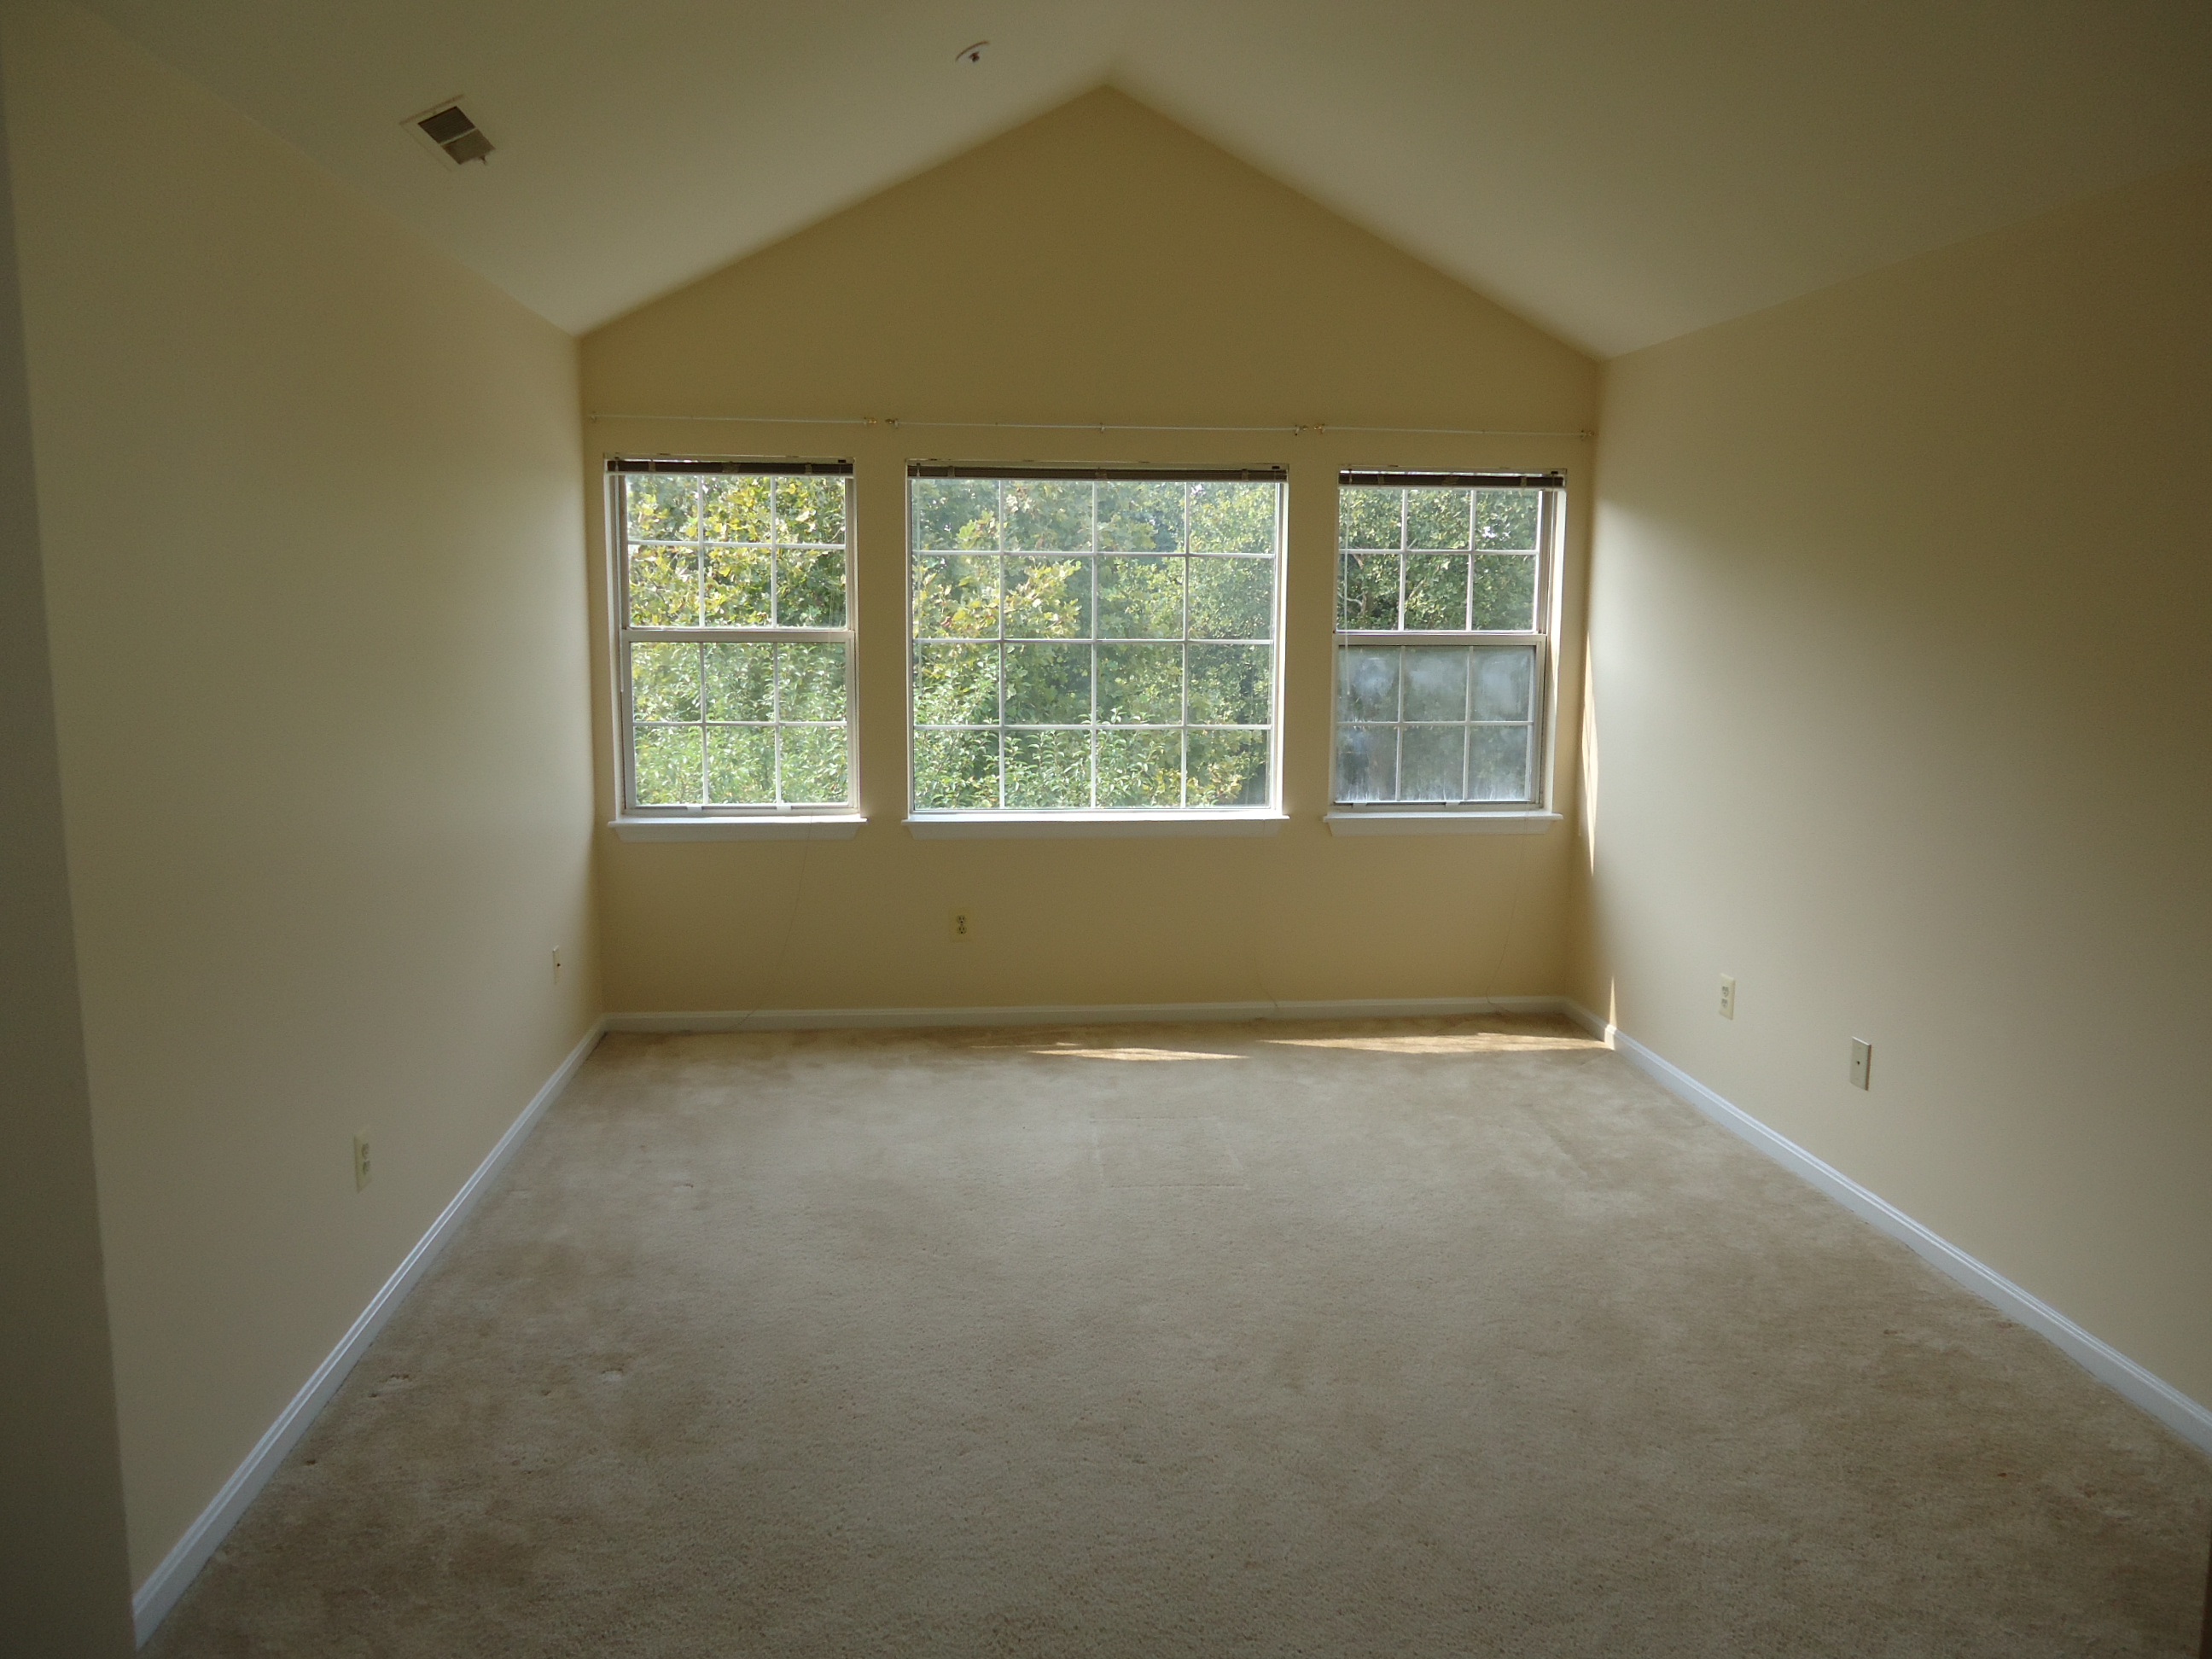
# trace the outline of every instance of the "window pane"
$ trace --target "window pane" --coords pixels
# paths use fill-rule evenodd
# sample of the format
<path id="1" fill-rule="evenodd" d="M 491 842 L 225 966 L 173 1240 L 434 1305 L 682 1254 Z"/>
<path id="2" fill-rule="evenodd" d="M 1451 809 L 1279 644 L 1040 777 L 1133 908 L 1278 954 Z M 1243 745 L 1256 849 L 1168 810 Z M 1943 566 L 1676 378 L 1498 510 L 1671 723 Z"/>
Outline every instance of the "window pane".
<path id="1" fill-rule="evenodd" d="M 847 780 L 848 749 L 847 729 L 842 726 L 781 726 L 775 732 L 781 750 L 781 799 L 789 805 L 842 805 L 849 798 Z"/>
<path id="2" fill-rule="evenodd" d="M 1183 718 L 1182 703 L 1183 647 L 1178 645 L 1102 645 L 1098 648 L 1098 720 L 1102 724 L 1178 725 Z"/>
<path id="3" fill-rule="evenodd" d="M 1261 645 L 1212 645 L 1194 643 L 1188 646 L 1188 720 L 1194 724 L 1262 726 L 1267 724 L 1270 712 L 1272 650 Z"/>
<path id="4" fill-rule="evenodd" d="M 1402 491 L 1395 488 L 1351 486 L 1340 490 L 1340 546 L 1347 549 L 1377 549 L 1395 551 L 1402 545 L 1401 512 Z"/>
<path id="5" fill-rule="evenodd" d="M 1101 483 L 1097 487 L 1097 548 L 1103 551 L 1175 551 L 1183 549 L 1187 486 L 1182 483 L 1123 482 Z"/>
<path id="6" fill-rule="evenodd" d="M 1535 556 L 1532 555 L 1478 555 L 1473 561 L 1473 611 L 1471 626 L 1476 629 L 1530 631 L 1534 628 Z"/>
<path id="7" fill-rule="evenodd" d="M 1081 725 L 1091 720 L 1091 646 L 1087 643 L 1011 643 L 1005 647 L 1005 721 L 1010 725 Z"/>
<path id="8" fill-rule="evenodd" d="M 775 729 L 768 726 L 710 726 L 706 730 L 708 792 L 705 799 L 716 805 L 774 805 Z"/>
<path id="9" fill-rule="evenodd" d="M 1406 727 L 1401 735 L 1400 781 L 1397 799 L 1407 801 L 1448 803 L 1462 799 L 1463 750 L 1468 727 L 1460 725 Z"/>
<path id="10" fill-rule="evenodd" d="M 992 480 L 916 479 L 912 481 L 915 544 L 918 550 L 997 549 L 997 484 Z"/>
<path id="11" fill-rule="evenodd" d="M 1190 493 L 1190 548 L 1193 552 L 1265 555 L 1273 552 L 1278 489 L 1275 485 L 1214 482 L 1193 483 Z"/>
<path id="12" fill-rule="evenodd" d="M 766 626 L 771 623 L 770 553 L 767 549 L 706 549 L 705 623 L 712 627 Z"/>
<path id="13" fill-rule="evenodd" d="M 1528 799 L 1528 763 L 1531 729 L 1525 726 L 1469 727 L 1468 799 L 1477 801 L 1516 801 Z"/>
<path id="14" fill-rule="evenodd" d="M 1088 638 L 1091 635 L 1092 563 L 1089 558 L 1043 558 L 1008 556 L 1004 562 L 1006 635 L 1016 638 Z"/>
<path id="15" fill-rule="evenodd" d="M 1338 735 L 1338 799 L 1354 804 L 1395 799 L 1396 730 L 1394 726 L 1340 726 Z"/>
<path id="16" fill-rule="evenodd" d="M 717 721 L 765 721 L 774 718 L 774 646 L 764 642 L 755 644 L 708 643 L 702 647 L 705 663 L 705 719 Z"/>
<path id="17" fill-rule="evenodd" d="M 1404 625 L 1408 629 L 1463 630 L 1467 626 L 1468 562 L 1465 556 L 1411 554 L 1407 555 Z"/>
<path id="18" fill-rule="evenodd" d="M 1091 734 L 1088 729 L 1054 731 L 1009 731 L 1005 736 L 1006 805 L 1009 809 L 1086 809 L 1091 804 Z"/>
<path id="19" fill-rule="evenodd" d="M 999 562 L 995 555 L 962 556 L 916 556 L 913 562 L 913 618 L 915 637 L 992 637 L 997 634 L 999 612 Z"/>
<path id="20" fill-rule="evenodd" d="M 843 551 L 813 551 L 779 549 L 778 554 L 777 625 L 787 628 L 843 628 L 846 617 L 845 589 L 846 556 Z"/>
<path id="21" fill-rule="evenodd" d="M 1468 717 L 1468 680 L 1469 652 L 1464 647 L 1427 647 L 1403 651 L 1404 689 L 1403 718 L 1408 721 L 1464 721 Z"/>
<path id="22" fill-rule="evenodd" d="M 1185 560 L 1180 557 L 1101 557 L 1097 562 L 1099 634 L 1103 638 L 1179 639 L 1183 635 L 1182 590 Z"/>
<path id="23" fill-rule="evenodd" d="M 1474 541 L 1479 550 L 1536 550 L 1538 542 L 1540 491 L 1534 489 L 1475 490 L 1474 495 Z"/>
<path id="24" fill-rule="evenodd" d="M 1089 551 L 1092 545 L 1091 511 L 1094 486 L 1088 482 L 1047 480 L 1008 480 L 1005 485 L 1006 545 L 1009 550 Z"/>
<path id="25" fill-rule="evenodd" d="M 940 644 L 915 646 L 913 658 L 913 704 L 916 724 L 994 726 L 999 724 L 999 660 L 996 645 Z"/>
<path id="26" fill-rule="evenodd" d="M 775 647 L 780 676 L 778 717 L 784 720 L 842 720 L 847 712 L 847 647 L 842 643 L 787 643 Z"/>
<path id="27" fill-rule="evenodd" d="M 633 642 L 629 650 L 633 718 L 641 721 L 696 721 L 700 717 L 700 647 L 690 642 Z"/>
<path id="28" fill-rule="evenodd" d="M 1181 731 L 1101 732 L 1098 736 L 1098 805 L 1103 807 L 1176 807 L 1182 804 Z"/>
<path id="29" fill-rule="evenodd" d="M 1188 732 L 1188 801 L 1190 805 L 1243 806 L 1265 805 L 1268 798 L 1268 737 L 1265 732 L 1193 730 Z"/>
<path id="30" fill-rule="evenodd" d="M 641 544 L 630 548 L 628 562 L 628 598 L 630 625 L 642 627 L 692 626 L 698 622 L 697 564 L 696 549 Z"/>
<path id="31" fill-rule="evenodd" d="M 1273 639 L 1273 561 L 1250 558 L 1193 558 L 1188 570 L 1189 633 L 1192 637 L 1256 640 Z"/>
<path id="32" fill-rule="evenodd" d="M 770 500 L 774 482 L 769 477 L 757 475 L 709 476 L 700 480 L 702 492 L 702 534 L 706 541 L 765 544 L 771 540 Z"/>
<path id="33" fill-rule="evenodd" d="M 1395 720 L 1399 718 L 1398 679 L 1401 647 L 1354 647 L 1342 648 L 1338 652 L 1339 721 Z"/>
<path id="34" fill-rule="evenodd" d="M 1411 550 L 1466 550 L 1469 545 L 1469 492 L 1464 489 L 1422 489 L 1407 490 L 1407 545 Z"/>
<path id="35" fill-rule="evenodd" d="M 779 544 L 842 545 L 845 542 L 845 480 L 842 477 L 777 477 L 774 482 L 775 539 Z"/>
<path id="36" fill-rule="evenodd" d="M 919 730 L 914 733 L 914 790 L 916 806 L 937 809 L 987 809 L 998 807 L 998 732 L 943 732 Z"/>
<path id="37" fill-rule="evenodd" d="M 698 530 L 697 481 L 695 476 L 678 474 L 625 474 L 627 511 L 627 537 L 634 540 L 685 540 L 696 538 Z"/>
<path id="38" fill-rule="evenodd" d="M 703 799 L 702 735 L 698 726 L 658 726 L 640 725 L 634 726 L 635 799 L 639 805 L 679 805 L 699 802 Z"/>
<path id="39" fill-rule="evenodd" d="M 1340 558 L 1340 628 L 1355 630 L 1397 629 L 1401 556 L 1393 554 L 1346 554 Z"/>
<path id="40" fill-rule="evenodd" d="M 1518 721 L 1529 720 L 1534 685 L 1534 652 L 1528 647 L 1490 647 L 1474 651 L 1474 696 L 1470 717 L 1478 721 L 1498 720 Z"/>

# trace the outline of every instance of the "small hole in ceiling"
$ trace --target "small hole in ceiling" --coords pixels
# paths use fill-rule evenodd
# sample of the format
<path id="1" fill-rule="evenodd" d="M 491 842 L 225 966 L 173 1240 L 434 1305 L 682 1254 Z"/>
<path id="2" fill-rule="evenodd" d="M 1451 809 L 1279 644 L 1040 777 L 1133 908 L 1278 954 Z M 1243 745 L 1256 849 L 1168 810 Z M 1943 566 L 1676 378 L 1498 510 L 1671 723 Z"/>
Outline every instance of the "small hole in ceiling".
<path id="1" fill-rule="evenodd" d="M 967 63 L 971 64 L 979 63 L 990 45 L 989 40 L 978 40 L 963 48 L 956 54 L 956 61 Z"/>

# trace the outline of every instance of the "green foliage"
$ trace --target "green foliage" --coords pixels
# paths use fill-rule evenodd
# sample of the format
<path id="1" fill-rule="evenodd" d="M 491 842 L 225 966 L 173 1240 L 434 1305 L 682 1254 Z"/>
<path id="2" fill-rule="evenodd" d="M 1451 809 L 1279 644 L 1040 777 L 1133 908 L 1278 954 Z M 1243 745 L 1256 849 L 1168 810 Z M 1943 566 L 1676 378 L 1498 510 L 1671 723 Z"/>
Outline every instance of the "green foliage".
<path id="1" fill-rule="evenodd" d="M 1274 484 L 915 479 L 912 562 L 914 777 L 917 806 L 1026 809 L 1184 805 L 1231 805 L 1267 799 L 1273 647 L 1217 641 L 1272 641 L 1279 489 Z"/>

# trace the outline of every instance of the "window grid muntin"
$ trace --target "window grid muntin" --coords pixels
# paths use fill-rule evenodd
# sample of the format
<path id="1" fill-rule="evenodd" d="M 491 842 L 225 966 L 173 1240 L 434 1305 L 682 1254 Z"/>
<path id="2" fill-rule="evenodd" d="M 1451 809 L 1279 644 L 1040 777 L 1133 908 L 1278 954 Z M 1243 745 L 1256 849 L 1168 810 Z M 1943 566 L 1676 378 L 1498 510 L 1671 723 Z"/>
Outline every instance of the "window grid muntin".
<path id="1" fill-rule="evenodd" d="M 612 463 L 609 480 L 617 553 L 616 671 L 620 713 L 623 811 L 634 814 L 676 817 L 713 812 L 765 816 L 799 811 L 849 810 L 855 798 L 856 750 L 854 714 L 856 667 L 853 627 L 852 480 L 843 463 L 800 465 L 787 471 L 771 465 L 640 465 Z M 680 642 L 761 644 L 770 647 L 774 720 L 768 721 L 709 720 L 705 653 L 701 650 L 697 680 L 700 719 L 690 721 L 642 720 L 637 717 L 632 655 L 637 645 Z M 784 646 L 831 643 L 843 647 L 842 719 L 809 720 L 782 719 Z M 692 557 L 692 623 L 634 624 L 633 557 L 641 548 L 689 549 Z M 708 554 L 715 550 L 755 550 L 767 555 L 769 622 L 706 623 Z M 781 626 L 783 558 L 785 553 L 839 554 L 842 626 Z M 699 732 L 699 799 L 682 802 L 641 802 L 639 782 L 639 733 L 688 730 Z M 771 800 L 725 801 L 713 799 L 714 732 L 764 729 L 771 735 Z M 842 731 L 843 794 L 837 799 L 787 799 L 786 731 Z M 761 477 L 769 483 L 766 542 L 706 536 L 705 491 L 710 478 Z M 691 538 L 633 536 L 631 489 L 647 479 L 685 478 L 693 494 Z M 834 478 L 840 490 L 842 542 L 784 540 L 781 491 L 787 483 L 826 484 Z"/>
<path id="2" fill-rule="evenodd" d="M 1410 806 L 1476 813 L 1540 805 L 1545 791 L 1545 731 L 1549 681 L 1551 575 L 1560 481 L 1558 477 L 1412 475 L 1348 472 L 1340 475 L 1333 696 L 1332 802 L 1336 808 L 1370 811 Z M 1533 549 L 1495 549 L 1491 556 L 1527 556 L 1531 562 L 1528 629 L 1476 629 L 1474 559 L 1483 554 L 1475 496 L 1485 491 L 1526 492 L 1536 497 Z M 1403 718 L 1409 653 L 1424 648 L 1468 652 L 1463 721 L 1408 721 Z M 1412 557 L 1423 554 L 1467 556 L 1461 629 L 1430 629 L 1406 626 Z M 1461 726 L 1461 797 L 1455 799 L 1405 793 L 1405 738 L 1407 727 L 1437 729 L 1453 725 Z M 1485 647 L 1525 650 L 1530 655 L 1525 720 L 1474 720 L 1476 677 L 1474 651 Z M 1510 799 L 1470 798 L 1477 731 L 1522 728 L 1523 793 Z M 1356 719 L 1348 712 L 1347 653 L 1362 648 L 1389 648 L 1397 659 L 1393 720 Z M 1352 556 L 1391 555 L 1396 562 L 1395 627 L 1346 627 L 1351 601 Z M 1415 490 L 1455 489 L 1467 494 L 1468 541 L 1464 548 L 1416 548 L 1411 525 Z M 1346 733 L 1352 729 L 1389 732 L 1391 793 L 1388 798 L 1349 799 Z M 1372 548 L 1347 540 L 1344 490 L 1389 489 L 1395 493 L 1396 548 Z"/>
<path id="3" fill-rule="evenodd" d="M 1279 696 L 1279 617 L 1284 488 L 1279 477 L 1187 477 L 1177 475 L 1018 473 L 911 471 L 908 489 L 909 729 L 915 738 L 910 765 L 910 799 L 916 812 L 1245 811 L 1260 803 L 1191 802 L 1192 734 L 1251 733 L 1261 737 L 1267 802 L 1279 788 L 1275 730 Z M 1088 720 L 1083 723 L 1009 722 L 1006 647 L 1039 642 L 1088 646 Z M 1085 635 L 1012 634 L 1006 559 L 1081 560 L 1086 566 L 1088 632 Z M 1180 646 L 1178 721 L 1101 721 L 1102 653 L 1115 647 Z M 1103 635 L 1102 561 L 1119 558 L 1176 560 L 1182 565 L 1177 586 L 1180 634 Z M 1265 722 L 1190 721 L 1191 647 L 1243 647 L 1267 651 Z M 925 721 L 920 718 L 921 652 L 930 647 L 990 647 L 995 659 L 995 724 Z M 1264 566 L 1267 572 L 1267 635 L 1191 636 L 1192 567 L 1200 562 L 1237 562 Z M 916 604 L 923 560 L 989 559 L 995 591 L 992 635 L 923 634 Z M 1085 804 L 1040 806 L 1009 802 L 1009 740 L 1020 733 L 1085 732 Z M 1268 551 L 1258 553 L 1194 550 L 1193 488 L 1228 483 L 1263 485 L 1273 491 Z M 1099 490 L 1114 483 L 1177 484 L 1182 489 L 1176 545 L 1167 550 L 1106 547 L 1100 541 Z M 1089 483 L 1088 545 L 1079 549 L 1023 547 L 1013 543 L 1006 486 L 1030 483 Z M 1100 802 L 1101 750 L 1110 738 L 1175 732 L 1177 797 L 1174 802 Z M 988 805 L 923 804 L 920 757 L 923 737 L 932 733 L 992 735 L 992 802 Z M 992 485 L 994 548 L 926 546 L 920 484 L 953 479 Z"/>

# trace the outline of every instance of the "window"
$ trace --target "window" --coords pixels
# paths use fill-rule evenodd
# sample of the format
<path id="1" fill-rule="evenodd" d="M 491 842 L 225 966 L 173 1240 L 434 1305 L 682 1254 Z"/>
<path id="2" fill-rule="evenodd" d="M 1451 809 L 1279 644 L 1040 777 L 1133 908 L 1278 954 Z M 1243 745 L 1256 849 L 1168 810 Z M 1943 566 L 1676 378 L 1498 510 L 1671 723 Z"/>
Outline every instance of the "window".
<path id="1" fill-rule="evenodd" d="M 1283 487 L 1279 470 L 1187 472 L 989 469 L 927 465 L 910 468 L 912 803 L 916 812 L 1197 811 L 1269 807 L 1273 799 L 1277 614 Z"/>
<path id="2" fill-rule="evenodd" d="M 623 810 L 649 817 L 848 809 L 852 799 L 849 464 L 618 459 L 609 463 L 623 548 L 618 560 L 617 678 L 623 718 Z"/>
<path id="3" fill-rule="evenodd" d="M 1482 810 L 1540 804 L 1542 707 L 1548 681 L 1550 553 L 1559 476 L 1344 472 L 1340 477 L 1337 643 L 1335 801 L 1342 806 Z"/>

